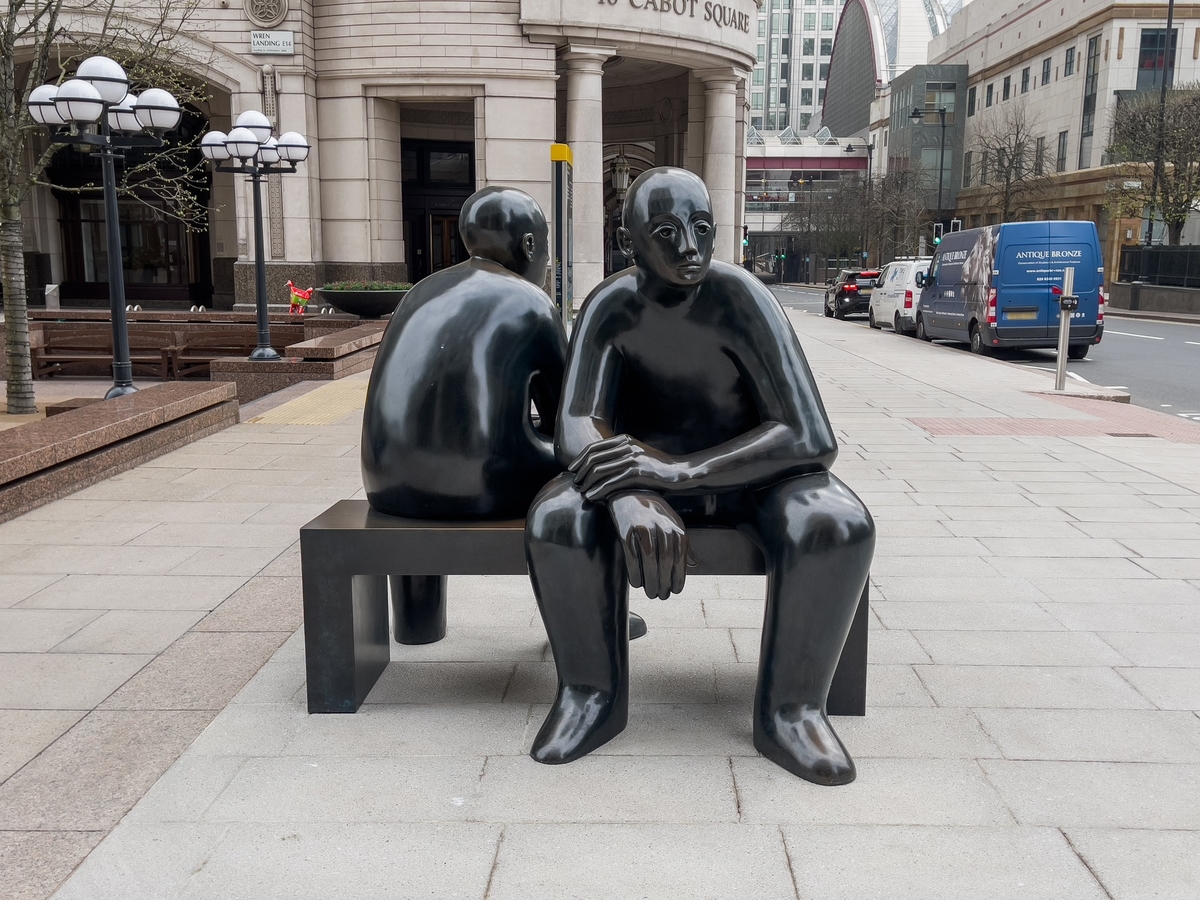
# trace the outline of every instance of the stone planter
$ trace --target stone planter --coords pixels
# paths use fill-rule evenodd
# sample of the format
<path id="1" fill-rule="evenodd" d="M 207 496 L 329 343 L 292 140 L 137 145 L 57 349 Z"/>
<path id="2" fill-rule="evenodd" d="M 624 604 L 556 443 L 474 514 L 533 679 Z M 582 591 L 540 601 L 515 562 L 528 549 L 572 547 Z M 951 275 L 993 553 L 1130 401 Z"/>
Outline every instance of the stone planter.
<path id="1" fill-rule="evenodd" d="M 408 290 L 338 290 L 316 289 L 315 294 L 320 302 L 333 307 L 341 312 L 358 316 L 368 319 L 375 319 L 392 313 Z"/>

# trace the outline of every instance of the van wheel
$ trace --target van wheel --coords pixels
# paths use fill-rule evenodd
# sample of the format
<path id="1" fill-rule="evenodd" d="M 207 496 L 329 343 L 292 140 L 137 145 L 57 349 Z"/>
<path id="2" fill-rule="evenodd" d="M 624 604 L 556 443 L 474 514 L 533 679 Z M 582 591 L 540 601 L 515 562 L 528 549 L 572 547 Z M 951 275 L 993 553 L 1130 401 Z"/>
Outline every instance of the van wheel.
<path id="1" fill-rule="evenodd" d="M 923 316 L 918 315 L 916 321 L 916 337 L 921 340 L 926 341 L 931 341 L 932 339 L 926 332 Z"/>
<path id="2" fill-rule="evenodd" d="M 869 308 L 868 313 L 868 324 L 871 329 L 880 329 L 881 327 L 876 321 L 875 316 L 873 310 Z"/>
<path id="3" fill-rule="evenodd" d="M 831 307 L 828 296 L 827 295 L 823 308 L 825 317 L 833 317 L 834 313 Z"/>
<path id="4" fill-rule="evenodd" d="M 894 332 L 897 334 L 904 334 L 905 332 L 902 327 L 900 315 L 897 311 L 894 316 L 893 325 Z"/>
<path id="5" fill-rule="evenodd" d="M 1068 358 L 1072 360 L 1081 360 L 1087 357 L 1090 348 L 1090 344 L 1077 344 L 1068 346 Z"/>
<path id="6" fill-rule="evenodd" d="M 970 334 L 970 346 L 971 352 L 980 355 L 987 355 L 990 349 L 984 342 L 981 330 L 978 325 L 973 325 Z"/>

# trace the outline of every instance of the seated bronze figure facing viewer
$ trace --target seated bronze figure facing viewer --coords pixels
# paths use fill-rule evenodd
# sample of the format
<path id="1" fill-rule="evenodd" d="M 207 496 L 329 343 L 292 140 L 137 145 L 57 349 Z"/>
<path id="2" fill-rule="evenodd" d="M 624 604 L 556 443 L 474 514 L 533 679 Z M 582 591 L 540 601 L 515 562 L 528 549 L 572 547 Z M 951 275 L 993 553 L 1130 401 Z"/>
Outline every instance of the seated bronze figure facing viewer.
<path id="1" fill-rule="evenodd" d="M 558 462 L 567 469 L 542 489 L 527 514 L 526 551 L 533 585 L 555 660 L 559 683 L 556 699 L 533 744 L 532 756 L 543 763 L 567 763 L 615 738 L 626 727 L 629 701 L 628 587 L 643 587 L 649 596 L 665 599 L 683 588 L 688 568 L 688 525 L 725 525 L 744 531 L 762 550 L 769 575 L 753 719 L 753 745 L 769 759 L 802 778 L 824 785 L 853 781 L 855 766 L 824 712 L 829 688 L 870 568 L 875 539 L 872 517 L 857 496 L 828 471 L 838 452 L 833 432 L 797 337 L 777 300 L 758 280 L 739 267 L 712 259 L 715 231 L 711 202 L 702 180 L 686 170 L 659 167 L 637 177 L 625 199 L 619 245 L 636 265 L 605 280 L 586 298 L 571 338 L 555 440 Z"/>

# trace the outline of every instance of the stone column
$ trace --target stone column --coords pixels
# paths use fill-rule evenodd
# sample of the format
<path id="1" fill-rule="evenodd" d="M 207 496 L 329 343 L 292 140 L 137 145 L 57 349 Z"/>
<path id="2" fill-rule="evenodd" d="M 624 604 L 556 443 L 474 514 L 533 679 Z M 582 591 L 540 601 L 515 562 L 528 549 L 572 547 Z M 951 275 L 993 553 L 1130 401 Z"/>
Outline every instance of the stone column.
<path id="1" fill-rule="evenodd" d="M 699 70 L 696 75 L 703 80 L 705 89 L 705 130 L 703 176 L 710 194 L 717 231 L 714 258 L 734 263 L 739 262 L 735 249 L 740 243 L 740 235 L 736 234 L 735 200 L 738 188 L 737 112 L 736 107 L 738 73 L 733 69 Z"/>
<path id="2" fill-rule="evenodd" d="M 567 67 L 566 139 L 573 155 L 573 270 L 574 299 L 577 306 L 604 277 L 604 220 L 602 96 L 603 62 L 616 53 L 615 48 L 572 45 L 562 55 Z"/>

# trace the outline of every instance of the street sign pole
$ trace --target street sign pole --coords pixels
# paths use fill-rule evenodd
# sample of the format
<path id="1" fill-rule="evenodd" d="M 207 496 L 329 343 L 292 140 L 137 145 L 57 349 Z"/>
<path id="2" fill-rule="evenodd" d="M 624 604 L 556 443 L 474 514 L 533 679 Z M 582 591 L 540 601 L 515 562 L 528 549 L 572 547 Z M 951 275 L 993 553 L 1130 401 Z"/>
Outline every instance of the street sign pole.
<path id="1" fill-rule="evenodd" d="M 554 246 L 552 255 L 553 263 L 553 299 L 560 312 L 564 326 L 569 328 L 573 318 L 573 287 L 572 152 L 567 144 L 553 143 L 550 150 L 553 173 Z"/>
<path id="2" fill-rule="evenodd" d="M 1065 390 L 1066 366 L 1069 349 L 1069 333 L 1074 311 L 1078 305 L 1078 298 L 1073 294 L 1074 280 L 1074 267 L 1067 267 L 1064 271 L 1063 292 L 1059 299 L 1060 308 L 1055 391 Z"/>

